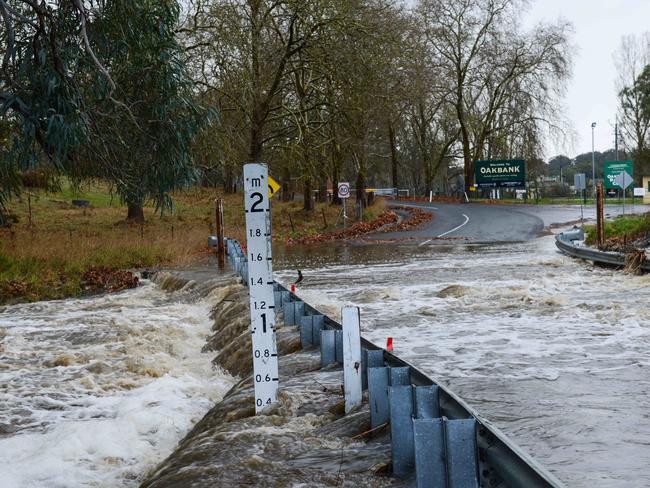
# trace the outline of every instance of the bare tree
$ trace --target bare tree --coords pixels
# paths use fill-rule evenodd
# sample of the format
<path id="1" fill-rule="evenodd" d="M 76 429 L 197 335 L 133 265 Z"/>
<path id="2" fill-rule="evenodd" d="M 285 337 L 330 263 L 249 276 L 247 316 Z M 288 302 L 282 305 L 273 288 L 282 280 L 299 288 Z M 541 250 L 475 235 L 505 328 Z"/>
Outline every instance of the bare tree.
<path id="1" fill-rule="evenodd" d="M 525 3 L 518 0 L 421 0 L 418 11 L 424 20 L 428 40 L 432 49 L 436 51 L 444 66 L 443 71 L 448 78 L 451 91 L 450 102 L 454 108 L 459 126 L 466 186 L 471 185 L 474 177 L 474 161 L 485 157 L 489 139 L 504 131 L 509 131 L 520 124 L 531 124 L 539 129 L 558 127 L 561 122 L 556 104 L 564 90 L 564 83 L 570 74 L 570 62 L 568 37 L 570 29 L 569 24 L 539 25 L 528 33 L 520 33 L 516 28 L 518 16 Z"/>
<path id="2" fill-rule="evenodd" d="M 650 31 L 639 35 L 628 35 L 623 37 L 619 47 L 614 56 L 614 62 L 618 73 L 616 84 L 619 100 L 618 119 L 623 137 L 623 146 L 634 155 L 636 169 L 635 173 L 640 174 L 645 170 L 646 153 L 648 146 L 648 133 L 650 129 L 650 115 L 643 109 L 644 93 L 636 85 L 639 78 L 643 72 L 644 68 L 650 64 Z"/>

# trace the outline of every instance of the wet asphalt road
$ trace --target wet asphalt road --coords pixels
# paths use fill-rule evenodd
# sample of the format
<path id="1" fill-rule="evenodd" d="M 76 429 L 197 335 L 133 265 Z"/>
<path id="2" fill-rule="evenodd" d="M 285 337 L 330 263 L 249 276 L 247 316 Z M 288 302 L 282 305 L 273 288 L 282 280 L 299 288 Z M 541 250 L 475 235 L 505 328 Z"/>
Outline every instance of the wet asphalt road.
<path id="1" fill-rule="evenodd" d="M 477 243 L 494 242 L 524 242 L 539 236 L 550 225 L 579 221 L 581 217 L 581 207 L 574 205 L 489 205 L 473 203 L 461 204 L 402 202 L 390 202 L 397 205 L 423 208 L 433 214 L 432 220 L 415 230 L 377 234 L 368 237 L 369 239 L 382 240 L 389 239 L 433 241 L 462 239 Z M 623 213 L 623 205 L 606 205 L 605 209 L 606 217 L 612 217 Z M 628 205 L 625 210 L 625 214 L 646 212 L 650 211 L 650 206 L 637 204 L 633 207 Z M 583 213 L 585 220 L 595 219 L 595 207 L 591 205 L 583 208 Z"/>

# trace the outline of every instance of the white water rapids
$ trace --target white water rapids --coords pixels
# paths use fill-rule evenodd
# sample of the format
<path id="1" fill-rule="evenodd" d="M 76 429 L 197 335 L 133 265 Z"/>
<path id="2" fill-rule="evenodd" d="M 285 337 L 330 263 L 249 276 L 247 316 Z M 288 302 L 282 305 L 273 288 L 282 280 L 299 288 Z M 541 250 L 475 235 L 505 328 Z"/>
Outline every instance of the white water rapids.
<path id="1" fill-rule="evenodd" d="M 282 265 L 292 267 L 278 273 L 279 280 L 291 284 L 299 267 L 305 276 L 297 293 L 306 301 L 336 318 L 345 304 L 361 307 L 362 334 L 384 347 L 388 337 L 394 337 L 395 353 L 446 384 L 570 487 L 650 487 L 650 415 L 650 276 L 637 276 L 601 268 L 561 255 L 556 249 L 552 235 L 522 244 L 508 245 L 431 247 L 349 246 L 336 249 L 286 250 Z"/>
<path id="2" fill-rule="evenodd" d="M 232 378 L 211 366 L 212 355 L 200 353 L 211 327 L 209 298 L 197 301 L 183 292 L 167 293 L 145 279 L 139 288 L 121 293 L 85 299 L 43 302 L 6 307 L 0 310 L 0 488 L 137 486 L 139 479 L 172 451 L 180 439 L 232 385 Z"/>

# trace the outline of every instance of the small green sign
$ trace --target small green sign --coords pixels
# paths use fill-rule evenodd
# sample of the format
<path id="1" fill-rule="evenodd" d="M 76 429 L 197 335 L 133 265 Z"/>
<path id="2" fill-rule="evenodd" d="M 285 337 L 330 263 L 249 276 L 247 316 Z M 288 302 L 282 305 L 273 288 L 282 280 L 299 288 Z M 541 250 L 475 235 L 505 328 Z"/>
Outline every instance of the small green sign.
<path id="1" fill-rule="evenodd" d="M 512 188 L 525 187 L 526 177 L 525 164 L 525 160 L 480 160 L 475 162 L 475 179 L 476 183 L 479 188 L 489 188 L 508 187 Z"/>
<path id="2" fill-rule="evenodd" d="M 624 161 L 605 162 L 604 167 L 604 184 L 606 189 L 619 189 L 626 188 L 633 184 L 633 162 L 629 160 Z"/>

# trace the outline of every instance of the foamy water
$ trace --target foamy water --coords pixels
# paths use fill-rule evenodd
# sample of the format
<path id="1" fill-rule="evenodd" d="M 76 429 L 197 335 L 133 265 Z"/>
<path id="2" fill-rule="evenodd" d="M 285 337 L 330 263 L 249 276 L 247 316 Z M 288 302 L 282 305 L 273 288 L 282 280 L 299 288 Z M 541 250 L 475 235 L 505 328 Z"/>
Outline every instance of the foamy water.
<path id="1" fill-rule="evenodd" d="M 363 335 L 383 346 L 393 336 L 396 353 L 445 383 L 571 487 L 650 486 L 650 418 L 647 414 L 650 403 L 650 278 L 595 267 L 558 254 L 551 235 L 525 244 L 472 247 L 352 247 L 338 253 L 347 261 L 337 265 L 329 254 L 319 256 L 317 247 L 311 256 L 289 255 L 283 259 L 295 269 L 278 272 L 281 281 L 292 283 L 296 267 L 301 267 L 305 278 L 298 293 L 309 303 L 336 317 L 343 305 L 356 305 L 361 307 Z"/>
<path id="2" fill-rule="evenodd" d="M 145 280 L 140 288 L 122 293 L 87 299 L 44 302 L 6 307 L 0 313 L 0 487 L 98 487 L 137 486 L 139 479 L 172 451 L 181 438 L 232 385 L 232 377 L 211 366 L 211 355 L 200 352 L 211 327 L 209 300 L 195 301 L 189 294 L 165 292 Z"/>

